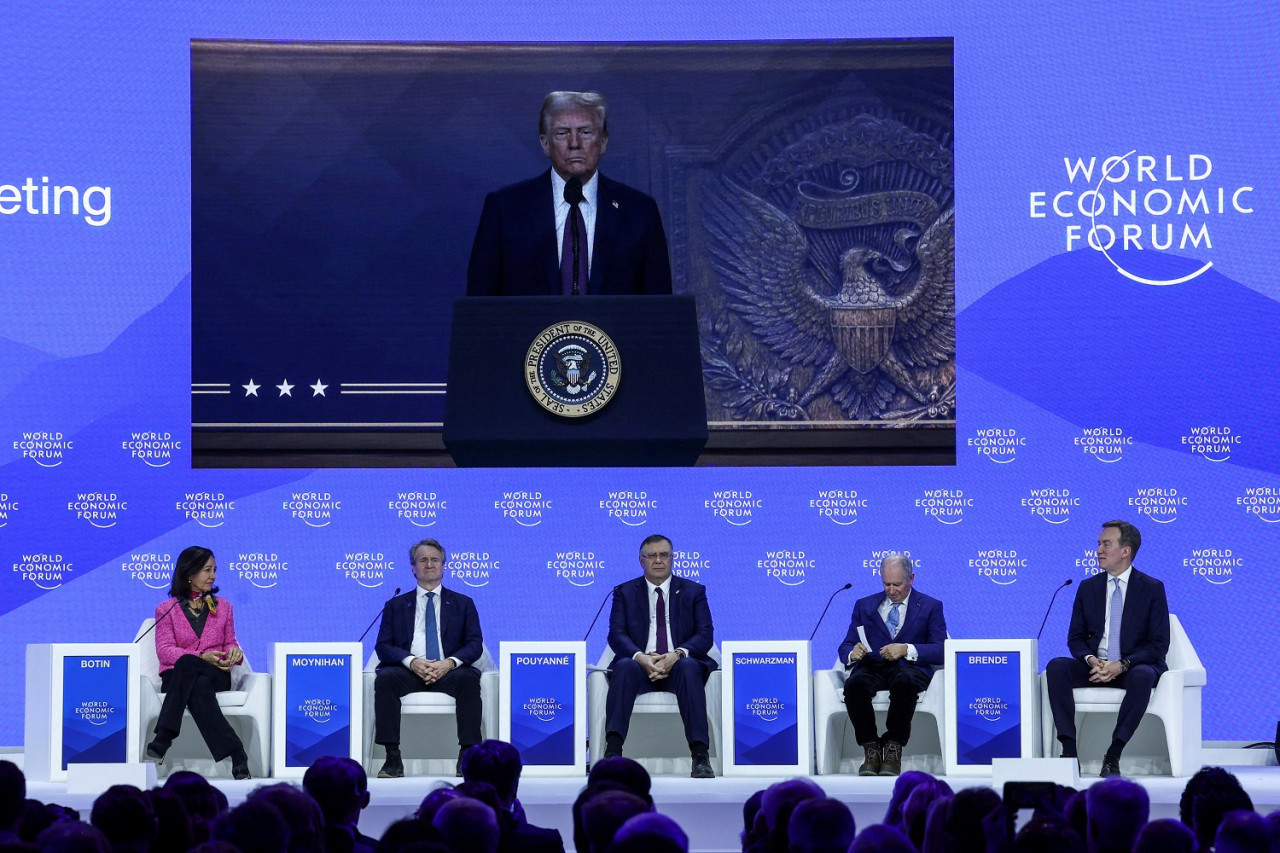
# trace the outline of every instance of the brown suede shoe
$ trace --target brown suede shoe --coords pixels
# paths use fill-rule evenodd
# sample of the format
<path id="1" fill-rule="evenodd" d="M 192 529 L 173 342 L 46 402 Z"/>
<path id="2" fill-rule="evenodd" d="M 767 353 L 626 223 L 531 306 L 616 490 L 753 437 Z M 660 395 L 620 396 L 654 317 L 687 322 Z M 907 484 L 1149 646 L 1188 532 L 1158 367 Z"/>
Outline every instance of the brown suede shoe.
<path id="1" fill-rule="evenodd" d="M 883 750 L 882 761 L 878 772 L 878 776 L 898 776 L 901 772 L 903 745 L 887 739 L 883 744 Z"/>
<path id="2" fill-rule="evenodd" d="M 870 742 L 863 745 L 865 755 L 864 760 L 858 771 L 859 776 L 876 776 L 880 774 L 882 759 L 882 754 L 880 742 Z"/>

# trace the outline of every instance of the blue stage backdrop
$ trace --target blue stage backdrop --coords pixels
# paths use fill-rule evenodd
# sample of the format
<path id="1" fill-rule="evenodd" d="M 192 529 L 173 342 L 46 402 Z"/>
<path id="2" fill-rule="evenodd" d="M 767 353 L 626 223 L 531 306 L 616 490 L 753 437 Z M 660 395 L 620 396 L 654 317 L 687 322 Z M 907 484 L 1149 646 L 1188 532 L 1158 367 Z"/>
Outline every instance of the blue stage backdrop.
<path id="1" fill-rule="evenodd" d="M 918 588 L 943 599 L 953 637 L 1031 637 L 1054 587 L 1096 571 L 1092 550 L 1101 520 L 1131 518 L 1146 536 L 1136 565 L 1160 579 L 1210 674 L 1204 697 L 1205 738 L 1258 741 L 1274 732 L 1280 676 L 1268 660 L 1280 637 L 1274 617 L 1280 549 L 1280 283 L 1276 280 L 1277 168 L 1267 131 L 1280 125 L 1280 79 L 1262 63 L 1280 36 L 1275 13 L 1240 11 L 1230 17 L 1152 2 L 1047 7 L 1013 3 L 810 3 L 630 3 L 564 27 L 564 9 L 547 2 L 383 6 L 323 0 L 309 4 L 74 3 L 24 0 L 7 4 L 0 42 L 0 550 L 0 661 L 21 661 L 26 642 L 127 641 L 165 593 L 174 556 L 192 542 L 213 548 L 247 655 L 263 669 L 272 640 L 354 640 L 396 586 L 409 587 L 408 545 L 425 536 L 439 538 L 451 552 L 446 582 L 476 598 L 491 651 L 503 640 L 579 640 L 610 586 L 638 573 L 638 541 L 656 531 L 672 537 L 681 573 L 707 584 L 719 638 L 805 638 L 831 590 L 852 581 L 815 638 L 815 661 L 833 662 L 854 596 L 875 591 L 878 556 L 904 549 L 917 561 Z M 956 267 L 957 466 L 945 469 L 491 470 L 191 470 L 191 351 L 222 346 L 191 320 L 191 39 L 603 42 L 914 38 L 953 37 Z M 437 319 L 407 311 L 384 345 L 438 360 Z M 0 744 L 22 742 L 22 668 L 0 667 Z M 1051 615 L 1039 648 L 1044 659 L 1063 652 L 1070 595 Z M 472 175 L 492 140 L 457 139 L 453 149 Z M 578 89 L 587 75 L 566 46 L 559 88 Z M 531 148 L 537 94 L 512 129 Z M 277 400 L 285 376 L 253 377 Z M 320 325 L 313 338 L 290 346 L 333 347 Z M 602 624 L 588 640 L 591 658 L 605 645 Z M 357 222 L 368 199 L 349 198 L 347 212 Z M 424 136 L 440 122 L 421 115 Z"/>

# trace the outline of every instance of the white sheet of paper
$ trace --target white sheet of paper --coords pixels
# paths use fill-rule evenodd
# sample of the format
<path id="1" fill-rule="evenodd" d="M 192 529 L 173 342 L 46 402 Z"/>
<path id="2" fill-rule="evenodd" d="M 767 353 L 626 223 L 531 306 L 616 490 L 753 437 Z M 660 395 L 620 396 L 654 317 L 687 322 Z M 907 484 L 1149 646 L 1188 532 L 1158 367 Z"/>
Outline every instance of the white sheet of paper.
<path id="1" fill-rule="evenodd" d="M 857 629 L 859 640 L 866 649 L 870 651 L 869 643 L 863 626 L 859 625 Z"/>

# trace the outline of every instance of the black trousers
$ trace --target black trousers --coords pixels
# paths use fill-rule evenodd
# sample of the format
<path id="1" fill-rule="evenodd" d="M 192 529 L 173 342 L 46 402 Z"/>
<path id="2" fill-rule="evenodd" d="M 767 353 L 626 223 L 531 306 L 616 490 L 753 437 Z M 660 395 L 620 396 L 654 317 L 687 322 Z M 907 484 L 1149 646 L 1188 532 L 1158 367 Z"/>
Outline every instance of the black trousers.
<path id="1" fill-rule="evenodd" d="M 844 697 L 847 711 L 854 728 L 856 741 L 861 745 L 879 740 L 871 701 L 877 692 L 887 689 L 891 695 L 887 717 L 885 738 L 905 745 L 910 737 L 912 720 L 920 693 L 927 689 L 933 675 L 933 671 L 905 663 L 877 661 L 873 659 L 859 664 L 845 682 Z"/>
<path id="2" fill-rule="evenodd" d="M 1134 665 L 1128 672 L 1105 684 L 1094 684 L 1089 681 L 1089 666 L 1077 658 L 1060 657 L 1051 660 L 1046 669 L 1050 706 L 1059 738 L 1076 738 L 1075 705 L 1072 689 L 1083 687 L 1112 687 L 1124 689 L 1125 695 L 1119 708 L 1117 724 L 1113 733 L 1113 739 L 1125 744 L 1129 741 L 1140 722 L 1150 701 L 1151 692 L 1160 677 L 1155 669 L 1148 665 Z"/>
<path id="3" fill-rule="evenodd" d="M 458 667 L 430 686 L 402 664 L 382 668 L 377 671 L 374 690 L 375 714 L 375 742 L 384 745 L 398 745 L 400 741 L 401 719 L 401 697 L 414 692 L 442 692 L 454 698 L 456 705 L 456 718 L 459 746 L 468 747 L 481 742 L 482 706 L 479 671 L 470 666 Z"/>
<path id="4" fill-rule="evenodd" d="M 189 654 L 180 657 L 173 668 L 160 674 L 164 698 L 155 729 L 156 738 L 172 741 L 180 732 L 184 710 L 189 710 L 214 760 L 219 761 L 244 749 L 241 740 L 227 721 L 219 706 L 216 694 L 231 689 L 230 674 L 195 655 Z"/>
<path id="5" fill-rule="evenodd" d="M 655 682 L 650 680 L 643 667 L 633 659 L 615 660 L 609 675 L 609 683 L 606 704 L 606 733 L 615 733 L 625 740 L 636 698 L 641 694 L 657 691 L 671 692 L 675 694 L 684 726 L 687 741 L 690 745 L 698 743 L 709 747 L 709 741 L 705 691 L 706 669 L 701 663 L 687 657 L 677 661 L 668 677 Z"/>

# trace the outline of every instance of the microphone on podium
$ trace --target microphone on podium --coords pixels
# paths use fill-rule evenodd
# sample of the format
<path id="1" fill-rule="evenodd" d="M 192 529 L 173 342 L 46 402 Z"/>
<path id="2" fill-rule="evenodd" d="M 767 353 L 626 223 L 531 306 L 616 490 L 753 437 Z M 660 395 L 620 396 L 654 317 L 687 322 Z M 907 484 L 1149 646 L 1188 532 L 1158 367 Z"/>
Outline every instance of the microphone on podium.
<path id="1" fill-rule="evenodd" d="M 1050 602 L 1039 630 L 1036 636 L 1037 641 L 1039 640 L 1044 628 L 1057 596 L 1060 591 L 1073 583 L 1073 579 L 1068 579 L 1056 589 L 1051 598 Z"/>
<path id="2" fill-rule="evenodd" d="M 839 588 L 831 595 L 818 620 L 808 640 L 812 641 L 832 602 L 839 593 L 852 588 L 852 583 L 847 583 Z"/>
<path id="3" fill-rule="evenodd" d="M 382 613 L 381 608 L 378 613 L 370 623 L 357 641 L 362 643 L 365 638 L 374 625 L 378 620 Z M 401 588 L 397 587 L 388 601 L 401 593 Z"/>

